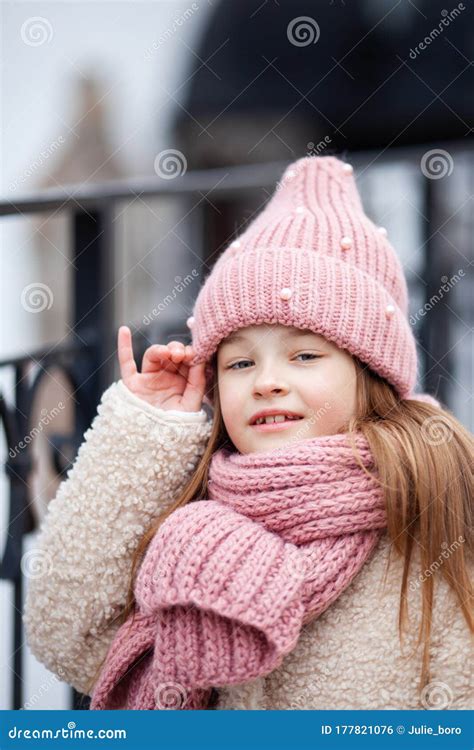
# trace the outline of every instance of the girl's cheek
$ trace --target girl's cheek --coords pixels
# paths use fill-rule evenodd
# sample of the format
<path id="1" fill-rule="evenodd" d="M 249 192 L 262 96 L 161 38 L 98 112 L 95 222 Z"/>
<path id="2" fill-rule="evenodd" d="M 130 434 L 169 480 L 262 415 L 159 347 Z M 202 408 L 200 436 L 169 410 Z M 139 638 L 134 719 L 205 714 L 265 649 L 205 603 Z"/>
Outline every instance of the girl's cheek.
<path id="1" fill-rule="evenodd" d="M 244 399 L 239 391 L 236 390 L 234 394 L 226 394 L 221 400 L 221 408 L 223 420 L 227 430 L 232 429 L 242 420 L 243 413 L 245 415 L 244 403 Z"/>
<path id="2" fill-rule="evenodd" d="M 306 391 L 308 395 L 308 403 L 310 403 L 313 411 L 326 415 L 325 419 L 330 423 L 337 424 L 351 416 L 355 407 L 355 385 L 349 372 L 346 377 L 338 377 L 336 374 L 332 373 L 325 377 L 319 378 L 312 382 L 311 389 Z"/>
<path id="3" fill-rule="evenodd" d="M 337 388 L 331 391 L 327 396 L 326 402 L 329 404 L 329 412 L 333 414 L 335 423 L 342 423 L 354 414 L 355 406 L 355 388 L 352 381 L 349 379 L 339 383 Z"/>

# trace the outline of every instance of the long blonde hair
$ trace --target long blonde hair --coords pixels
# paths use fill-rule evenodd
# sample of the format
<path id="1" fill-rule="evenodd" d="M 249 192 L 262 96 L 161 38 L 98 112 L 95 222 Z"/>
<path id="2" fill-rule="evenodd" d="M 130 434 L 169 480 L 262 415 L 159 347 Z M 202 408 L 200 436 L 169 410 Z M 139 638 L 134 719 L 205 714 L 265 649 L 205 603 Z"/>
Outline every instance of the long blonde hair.
<path id="1" fill-rule="evenodd" d="M 339 431 L 347 432 L 360 465 L 366 471 L 359 459 L 354 439 L 355 431 L 363 432 L 370 445 L 377 474 L 376 478 L 383 486 L 387 518 L 387 531 L 394 550 L 404 561 L 400 592 L 398 623 L 400 642 L 408 619 L 407 584 L 415 539 L 419 543 L 421 570 L 435 572 L 422 578 L 422 610 L 417 646 L 423 643 L 420 690 L 430 681 L 429 653 L 433 608 L 434 581 L 438 575 L 442 575 L 456 595 L 469 628 L 474 633 L 474 620 L 472 606 L 473 588 L 468 571 L 467 558 L 473 551 L 472 489 L 473 485 L 471 462 L 474 444 L 472 436 L 450 412 L 419 400 L 401 400 L 389 383 L 354 358 L 357 371 L 356 415 Z M 230 442 L 222 417 L 215 374 L 211 394 L 213 405 L 213 423 L 210 437 L 199 463 L 182 493 L 155 521 L 142 537 L 133 556 L 125 608 L 119 616 L 121 625 L 135 611 L 134 581 L 148 545 L 165 519 L 178 508 L 206 496 L 209 465 L 214 452 Z M 448 544 L 457 548 L 450 554 L 443 556 L 443 564 L 439 565 L 440 550 L 446 548 Z M 91 683 L 91 689 L 100 672 L 101 666 Z M 463 540 L 456 547 L 454 540 Z"/>

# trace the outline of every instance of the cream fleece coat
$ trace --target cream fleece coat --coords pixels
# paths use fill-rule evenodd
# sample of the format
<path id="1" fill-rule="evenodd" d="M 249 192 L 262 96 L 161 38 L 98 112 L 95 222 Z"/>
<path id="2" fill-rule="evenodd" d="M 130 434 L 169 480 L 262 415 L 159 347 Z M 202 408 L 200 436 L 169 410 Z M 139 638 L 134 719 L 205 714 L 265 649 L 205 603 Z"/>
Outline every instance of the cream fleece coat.
<path id="1" fill-rule="evenodd" d="M 187 413 L 157 409 L 138 398 L 119 379 L 104 392 L 94 422 L 86 432 L 75 461 L 50 504 L 36 544 L 50 564 L 48 575 L 29 580 L 23 618 L 28 644 L 37 659 L 60 678 L 88 695 L 87 686 L 106 654 L 119 625 L 117 619 L 125 603 L 132 556 L 143 533 L 184 488 L 205 449 L 212 425 L 206 412 Z M 385 534 L 368 563 L 333 605 L 304 629 L 296 647 L 272 674 L 242 685 L 219 688 L 216 709 L 413 709 L 436 708 L 467 709 L 473 708 L 473 639 L 452 592 L 442 579 L 437 580 L 431 653 L 432 682 L 421 694 L 417 687 L 421 663 L 421 648 L 414 650 L 421 608 L 421 585 L 414 586 L 421 571 L 415 556 L 409 581 L 410 632 L 401 650 L 397 623 L 403 562 L 393 553 L 386 578 L 385 570 L 391 545 Z"/>

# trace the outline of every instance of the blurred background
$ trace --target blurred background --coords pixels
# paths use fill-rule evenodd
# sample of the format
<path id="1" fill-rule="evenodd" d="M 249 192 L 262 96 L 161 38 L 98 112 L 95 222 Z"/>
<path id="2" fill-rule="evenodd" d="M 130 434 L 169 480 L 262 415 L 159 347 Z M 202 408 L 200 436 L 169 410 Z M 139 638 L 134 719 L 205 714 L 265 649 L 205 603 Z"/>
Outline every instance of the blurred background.
<path id="1" fill-rule="evenodd" d="M 190 339 L 186 323 L 198 290 L 218 256 L 264 206 L 288 163 L 306 155 L 336 155 L 352 163 L 367 214 L 385 228 L 405 268 L 410 294 L 410 317 L 420 352 L 419 387 L 433 393 L 472 431 L 473 207 L 474 26 L 472 5 L 434 0 L 287 1 L 249 0 L 46 2 L 2 2 L 1 7 L 1 157 L 0 234 L 2 244 L 0 370 L 1 451 L 5 469 L 0 480 L 0 665 L 0 708 L 43 709 L 85 707 L 78 695 L 38 663 L 28 651 L 21 625 L 22 604 L 29 578 L 45 573 L 35 555 L 35 536 L 48 504 L 76 454 L 103 391 L 118 375 L 116 336 L 120 324 L 131 326 L 137 362 L 150 343 Z"/>

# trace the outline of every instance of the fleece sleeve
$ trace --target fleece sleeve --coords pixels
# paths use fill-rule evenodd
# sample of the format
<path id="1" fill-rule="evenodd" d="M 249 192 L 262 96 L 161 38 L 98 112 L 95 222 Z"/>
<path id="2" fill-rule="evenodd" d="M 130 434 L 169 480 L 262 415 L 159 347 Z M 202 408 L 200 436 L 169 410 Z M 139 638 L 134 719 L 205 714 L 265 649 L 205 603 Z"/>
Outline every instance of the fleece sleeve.
<path id="1" fill-rule="evenodd" d="M 154 520 L 173 502 L 187 483 L 203 452 L 213 426 L 205 411 L 187 412 L 164 410 L 152 406 L 137 397 L 119 379 L 104 392 L 91 426 L 86 432 L 74 463 L 51 501 L 35 542 L 35 550 L 42 558 L 44 574 L 28 579 L 23 618 L 27 642 L 36 658 L 61 679 L 85 694 L 119 627 L 118 618 L 125 604 L 133 554 L 141 537 Z"/>

